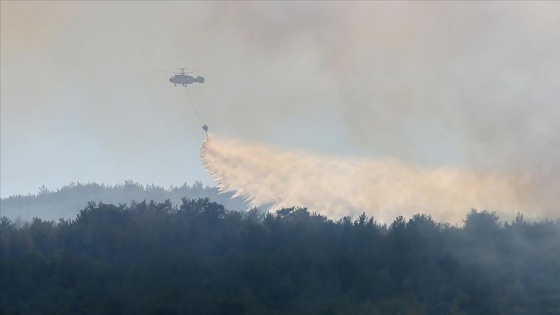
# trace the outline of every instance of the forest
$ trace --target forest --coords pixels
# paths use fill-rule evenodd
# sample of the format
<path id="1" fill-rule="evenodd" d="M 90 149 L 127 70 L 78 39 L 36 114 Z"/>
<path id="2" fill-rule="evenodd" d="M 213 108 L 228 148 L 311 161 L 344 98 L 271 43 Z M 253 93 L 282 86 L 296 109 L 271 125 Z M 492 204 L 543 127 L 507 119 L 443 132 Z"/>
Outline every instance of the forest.
<path id="1" fill-rule="evenodd" d="M 461 227 L 435 222 L 429 215 L 419 214 L 407 219 L 398 216 L 391 224 L 382 224 L 364 214 L 356 218 L 333 220 L 304 208 L 285 208 L 271 214 L 255 209 L 241 212 L 228 210 L 222 205 L 205 198 L 193 199 L 183 198 L 178 206 L 170 202 L 133 202 L 129 204 L 108 204 L 91 202 L 72 219 L 61 219 L 57 222 L 36 218 L 18 227 L 10 218 L 2 217 L 0 224 L 1 242 L 0 314 L 456 314 L 560 314 L 560 221 L 546 220 L 530 223 L 520 214 L 512 222 L 502 222 L 495 213 L 473 209 L 466 214 Z"/>
<path id="2" fill-rule="evenodd" d="M 92 182 L 88 183 L 72 183 L 57 189 L 50 189 L 44 186 L 40 187 L 38 193 L 25 195 L 14 195 L 0 199 L 1 216 L 6 216 L 19 225 L 36 217 L 47 220 L 72 219 L 91 201 L 115 204 L 126 203 L 132 201 L 153 200 L 157 202 L 163 202 L 169 199 L 173 205 L 181 204 L 181 198 L 186 197 L 191 199 L 206 198 L 224 205 L 227 209 L 240 211 L 247 210 L 250 206 L 240 198 L 232 198 L 233 193 L 220 193 L 216 187 L 205 186 L 199 181 L 195 181 L 192 185 L 184 184 L 180 186 L 171 186 L 166 188 L 152 184 L 143 185 L 137 182 L 128 180 L 123 183 L 112 185 Z"/>

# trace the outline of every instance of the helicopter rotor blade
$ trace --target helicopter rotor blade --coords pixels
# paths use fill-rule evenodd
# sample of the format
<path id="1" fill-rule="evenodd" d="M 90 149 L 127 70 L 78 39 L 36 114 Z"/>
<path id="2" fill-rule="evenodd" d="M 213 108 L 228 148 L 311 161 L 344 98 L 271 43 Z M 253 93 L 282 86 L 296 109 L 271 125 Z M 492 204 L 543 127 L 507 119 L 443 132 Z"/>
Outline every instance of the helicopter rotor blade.
<path id="1" fill-rule="evenodd" d="M 181 67 L 177 68 L 169 68 L 165 70 L 159 70 L 158 72 L 168 73 L 179 74 L 190 74 L 199 70 L 197 69 L 196 69 L 185 67 Z"/>
<path id="2" fill-rule="evenodd" d="M 197 71 L 199 70 L 195 68 L 185 67 L 181 67 L 177 68 L 174 69 L 176 69 L 186 71 Z"/>
<path id="3" fill-rule="evenodd" d="M 158 70 L 158 72 L 166 73 L 175 74 L 181 74 L 181 72 L 173 71 L 168 71 Z M 188 74 L 194 72 L 192 71 L 183 71 L 183 74 Z"/>

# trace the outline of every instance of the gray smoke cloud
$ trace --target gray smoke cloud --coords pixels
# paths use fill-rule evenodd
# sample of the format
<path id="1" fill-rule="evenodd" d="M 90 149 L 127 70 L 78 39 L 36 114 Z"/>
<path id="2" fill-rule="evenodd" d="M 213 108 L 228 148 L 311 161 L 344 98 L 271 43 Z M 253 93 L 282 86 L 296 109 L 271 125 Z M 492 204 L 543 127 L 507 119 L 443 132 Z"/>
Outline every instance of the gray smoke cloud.
<path id="1" fill-rule="evenodd" d="M 1 18 L 2 190 L 32 181 L 37 188 L 55 178 L 67 182 L 92 180 L 112 182 L 129 178 L 164 184 L 184 182 L 185 176 L 203 175 L 196 149 L 201 138 L 200 124 L 182 92 L 173 89 L 158 70 L 185 65 L 196 67 L 208 80 L 190 91 L 204 121 L 218 134 L 273 145 L 305 148 L 327 155 L 362 156 L 372 160 L 392 158 L 425 169 L 446 167 L 520 176 L 551 206 L 560 190 L 560 87 L 560 19 L 560 3 L 552 2 L 221 2 L 206 3 L 198 2 L 72 2 L 2 2 Z M 200 168 L 198 174 L 185 166 L 185 161 Z"/>
<path id="2" fill-rule="evenodd" d="M 392 158 L 404 163 L 387 171 L 391 174 L 398 173 L 397 169 L 408 170 L 410 185 L 416 185 L 419 177 L 429 177 L 427 191 L 437 195 L 444 191 L 446 196 L 418 198 L 424 191 L 407 187 L 405 191 L 414 195 L 418 205 L 383 206 L 396 210 L 391 212 L 449 208 L 442 218 L 455 219 L 466 211 L 465 207 L 498 208 L 504 213 L 515 211 L 558 217 L 560 188 L 560 66 L 560 30 L 560 3 L 330 3 L 320 6 L 310 3 L 292 5 L 275 4 L 270 6 L 248 3 L 241 5 L 218 6 L 215 13 L 220 26 L 225 27 L 243 44 L 255 50 L 254 56 L 266 56 L 278 61 L 296 81 L 307 72 L 318 73 L 330 78 L 328 83 L 310 78 L 311 86 L 325 87 L 324 98 L 308 99 L 297 94 L 301 87 L 282 82 L 278 89 L 264 88 L 249 101 L 233 102 L 246 116 L 243 125 L 251 132 L 239 133 L 244 138 L 270 142 L 266 137 L 252 132 L 266 130 L 294 112 L 305 117 L 293 123 L 300 136 L 311 135 L 320 141 L 333 126 L 344 125 L 345 140 L 376 161 Z M 300 159 L 308 161 L 295 172 L 319 172 L 323 166 L 330 173 L 332 163 L 316 158 L 310 163 L 301 152 L 290 160 L 295 163 Z M 308 61 L 299 72 L 292 72 L 288 65 L 299 52 Z M 324 119 L 324 111 L 335 113 L 341 119 L 313 130 L 313 124 Z M 258 199 L 259 192 L 243 190 L 236 180 L 224 187 Z M 350 188 L 333 184 L 326 195 L 335 196 Z M 388 169 L 371 163 L 360 164 L 360 173 L 372 169 Z M 438 188 L 434 180 L 438 178 L 447 184 L 449 175 L 455 187 Z M 363 195 L 371 195 L 369 185 L 353 185 L 349 187 L 363 190 Z M 508 191 L 491 199 L 495 188 L 492 182 Z M 457 192 L 479 189 L 472 199 Z M 365 202 L 358 207 L 345 205 L 348 209 L 376 208 Z M 285 197 L 311 206 L 310 200 Z M 437 200 L 451 196 L 458 198 L 457 202 Z M 450 168 L 449 174 L 442 170 L 431 173 L 428 169 Z M 247 108 L 260 100 L 257 112 Z M 394 175 L 375 178 L 393 181 Z M 268 152 L 267 156 L 279 154 L 283 152 Z M 268 199 L 278 202 L 279 195 Z M 299 95 L 289 100 L 286 95 Z M 278 179 L 285 170 L 281 166 Z M 322 209 L 330 206 L 314 204 Z M 320 95 L 311 89 L 308 94 Z M 423 171 L 413 172 L 416 166 Z M 257 184 L 262 176 L 256 176 Z"/>
<path id="3" fill-rule="evenodd" d="M 299 150 L 288 150 L 232 139 L 222 139 L 211 133 L 201 148 L 202 161 L 220 189 L 225 192 L 235 191 L 236 195 L 244 197 L 254 206 L 266 206 L 272 209 L 295 206 L 305 207 L 333 218 L 340 218 L 347 215 L 355 217 L 364 212 L 382 222 L 390 222 L 399 215 L 410 216 L 417 213 L 429 213 L 437 220 L 458 224 L 470 208 L 475 208 L 495 211 L 505 219 L 511 219 L 519 212 L 528 212 L 531 219 L 548 215 L 546 209 L 557 205 L 539 202 L 527 178 L 515 174 L 475 171 L 448 167 L 426 168 L 393 159 L 366 159 L 333 157 Z"/>
<path id="4" fill-rule="evenodd" d="M 348 140 L 366 148 L 369 153 L 393 156 L 408 160 L 429 163 L 435 157 L 482 168 L 529 169 L 545 173 L 558 170 L 560 139 L 560 108 L 557 104 L 560 94 L 560 36 L 559 4 L 501 3 L 331 3 L 319 6 L 312 3 L 268 6 L 248 3 L 242 5 L 217 6 L 217 19 L 240 39 L 242 43 L 256 49 L 255 55 L 264 54 L 275 56 L 282 61 L 300 46 L 314 51 L 317 61 L 312 65 L 331 77 L 337 109 L 349 135 Z M 283 103 L 283 108 L 304 111 L 308 106 L 320 113 L 323 103 L 297 101 L 293 104 Z"/>

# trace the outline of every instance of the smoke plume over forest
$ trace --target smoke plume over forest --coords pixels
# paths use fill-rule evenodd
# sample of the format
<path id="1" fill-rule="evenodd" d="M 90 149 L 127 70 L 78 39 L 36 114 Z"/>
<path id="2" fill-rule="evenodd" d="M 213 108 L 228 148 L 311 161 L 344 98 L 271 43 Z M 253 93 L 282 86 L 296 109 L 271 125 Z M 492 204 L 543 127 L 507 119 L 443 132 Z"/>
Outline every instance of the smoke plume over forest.
<path id="1" fill-rule="evenodd" d="M 2 2 L 2 116 L 2 197 L 17 193 L 27 193 L 41 186 L 60 187 L 73 181 L 117 183 L 129 179 L 164 185 L 193 182 L 207 175 L 197 159 L 201 125 L 182 92 L 168 82 L 169 75 L 158 71 L 172 67 L 192 66 L 208 80 L 190 91 L 204 121 L 219 135 L 282 147 L 297 148 L 333 155 L 363 156 L 369 159 L 395 159 L 426 169 L 449 167 L 525 178 L 540 203 L 559 204 L 560 178 L 560 126 L 559 121 L 560 43 L 560 2 L 353 2 L 214 2 L 116 3 L 93 2 Z"/>
<path id="2" fill-rule="evenodd" d="M 560 314 L 560 2 L 546 1 L 259 1 L 0 1 L 0 127 L 0 314 L 469 314 Z M 206 81 L 184 87 L 168 80 L 183 67 Z M 209 135 L 199 128 L 208 125 Z"/>

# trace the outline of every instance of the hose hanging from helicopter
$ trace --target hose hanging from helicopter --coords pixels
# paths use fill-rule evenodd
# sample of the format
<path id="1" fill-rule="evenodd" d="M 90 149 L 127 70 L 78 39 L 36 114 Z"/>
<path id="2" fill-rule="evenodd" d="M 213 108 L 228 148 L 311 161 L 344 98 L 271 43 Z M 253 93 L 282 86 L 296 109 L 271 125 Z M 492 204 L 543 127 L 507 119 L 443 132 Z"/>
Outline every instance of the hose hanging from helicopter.
<path id="1" fill-rule="evenodd" d="M 176 86 L 178 84 L 183 85 L 189 101 L 192 107 L 200 122 L 202 122 L 200 115 L 188 91 L 187 85 L 195 83 L 204 83 L 205 81 L 204 77 L 199 76 L 195 78 L 195 77 L 185 74 L 185 68 L 179 68 L 181 71 L 181 73 L 176 74 L 168 80 Z M 208 126 L 204 123 L 201 128 L 208 134 Z"/>
<path id="2" fill-rule="evenodd" d="M 201 119 L 201 118 L 198 111 L 197 110 L 188 91 L 188 89 L 185 85 L 185 91 L 191 105 L 198 118 Z"/>

